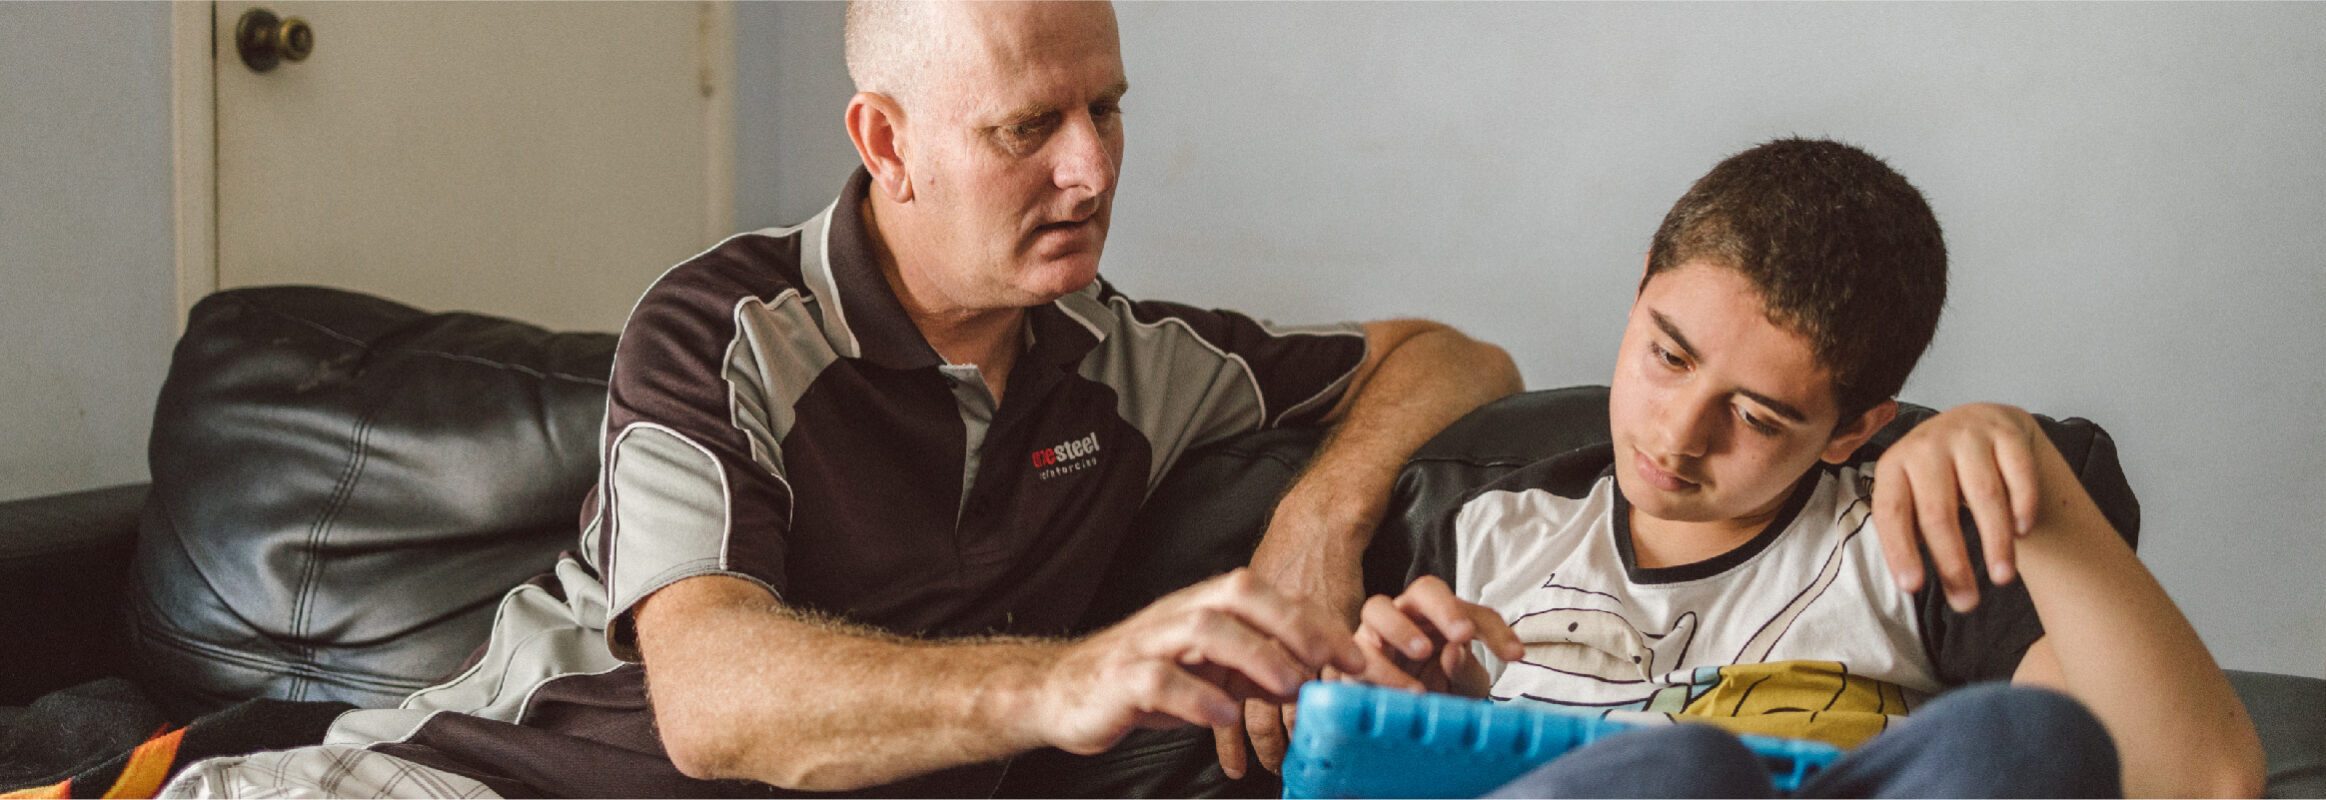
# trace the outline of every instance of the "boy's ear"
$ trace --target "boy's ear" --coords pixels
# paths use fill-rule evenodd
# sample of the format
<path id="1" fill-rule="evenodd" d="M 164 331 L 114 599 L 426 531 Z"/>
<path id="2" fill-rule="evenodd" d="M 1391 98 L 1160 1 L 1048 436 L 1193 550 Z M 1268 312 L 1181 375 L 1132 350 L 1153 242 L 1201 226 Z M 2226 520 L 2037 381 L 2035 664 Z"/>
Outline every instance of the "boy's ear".
<path id="1" fill-rule="evenodd" d="M 1896 417 L 1898 412 L 1898 403 L 1893 399 L 1888 399 L 1870 408 L 1853 420 L 1839 426 L 1821 454 L 1821 459 L 1828 463 L 1838 465 L 1845 463 L 1855 451 Z"/>

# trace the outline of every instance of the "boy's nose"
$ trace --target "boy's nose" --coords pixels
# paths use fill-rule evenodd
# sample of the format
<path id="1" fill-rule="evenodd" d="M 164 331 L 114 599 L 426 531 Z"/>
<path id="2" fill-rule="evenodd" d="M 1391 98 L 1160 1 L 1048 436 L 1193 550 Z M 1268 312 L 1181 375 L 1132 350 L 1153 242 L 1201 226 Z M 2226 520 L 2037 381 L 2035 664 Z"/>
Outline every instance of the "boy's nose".
<path id="1" fill-rule="evenodd" d="M 1666 406 L 1666 413 L 1658 420 L 1656 444 L 1663 455 L 1690 457 L 1701 457 L 1709 451 L 1713 416 L 1718 410 L 1716 406 L 1705 402 L 1688 401 Z"/>

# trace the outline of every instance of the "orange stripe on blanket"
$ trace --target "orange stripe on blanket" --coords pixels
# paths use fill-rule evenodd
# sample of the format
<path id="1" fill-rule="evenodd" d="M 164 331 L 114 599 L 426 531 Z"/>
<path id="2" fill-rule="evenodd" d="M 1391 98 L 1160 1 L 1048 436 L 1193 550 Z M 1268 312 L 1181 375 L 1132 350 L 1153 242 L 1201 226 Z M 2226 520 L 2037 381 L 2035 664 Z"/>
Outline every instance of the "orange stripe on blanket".
<path id="1" fill-rule="evenodd" d="M 184 728 L 161 737 L 149 740 L 132 751 L 119 776 L 102 798 L 151 798 L 157 794 L 174 765 L 178 747 L 185 733 Z"/>

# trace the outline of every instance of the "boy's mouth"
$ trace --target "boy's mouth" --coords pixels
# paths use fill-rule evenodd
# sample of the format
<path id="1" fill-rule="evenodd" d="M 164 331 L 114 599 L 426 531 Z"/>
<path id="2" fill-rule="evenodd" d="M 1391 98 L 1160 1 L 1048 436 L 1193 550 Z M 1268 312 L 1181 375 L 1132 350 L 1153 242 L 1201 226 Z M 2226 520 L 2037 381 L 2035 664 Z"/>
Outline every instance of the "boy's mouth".
<path id="1" fill-rule="evenodd" d="M 1644 481 L 1658 490 L 1666 492 L 1678 492 L 1696 489 L 1700 484 L 1658 467 L 1652 458 L 1640 451 L 1634 451 L 1634 461 L 1635 473 Z"/>

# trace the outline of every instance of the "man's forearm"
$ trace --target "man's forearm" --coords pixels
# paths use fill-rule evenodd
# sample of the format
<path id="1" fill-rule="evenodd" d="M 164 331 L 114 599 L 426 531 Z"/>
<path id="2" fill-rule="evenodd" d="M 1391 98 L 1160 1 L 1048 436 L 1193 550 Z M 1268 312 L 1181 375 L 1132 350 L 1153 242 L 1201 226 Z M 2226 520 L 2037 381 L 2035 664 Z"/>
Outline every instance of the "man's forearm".
<path id="1" fill-rule="evenodd" d="M 2102 719 L 2119 748 L 2127 794 L 2134 796 L 2252 795 L 2260 790 L 2262 752 L 2247 712 L 2189 622 L 2077 485 L 2072 471 L 2056 452 L 2046 448 L 2039 456 L 2045 492 L 2036 528 L 2017 544 L 2019 569 L 2046 630 L 2046 640 L 2067 691 Z"/>
<path id="2" fill-rule="evenodd" d="M 1335 424 L 1306 471 L 1288 492 L 1276 513 L 1296 512 L 1334 523 L 1322 528 L 1348 538 L 1360 550 L 1386 509 L 1387 496 L 1404 461 L 1427 440 L 1471 410 L 1523 389 L 1516 367 L 1505 352 L 1439 325 L 1396 342 L 1364 385 L 1357 387 L 1342 418 Z"/>
<path id="3" fill-rule="evenodd" d="M 880 784 L 948 767 L 991 760 L 1041 746 L 1039 735 L 1029 726 L 1027 709 L 1046 661 L 1061 644 L 1031 640 L 940 643 L 914 641 L 807 618 L 783 610 L 762 591 L 756 594 L 668 598 L 694 607 L 683 609 L 690 624 L 641 627 L 657 723 L 672 758 L 694 777 L 756 780 L 798 790 L 843 790 Z M 666 600 L 658 594 L 641 613 L 683 611 L 651 606 Z"/>

